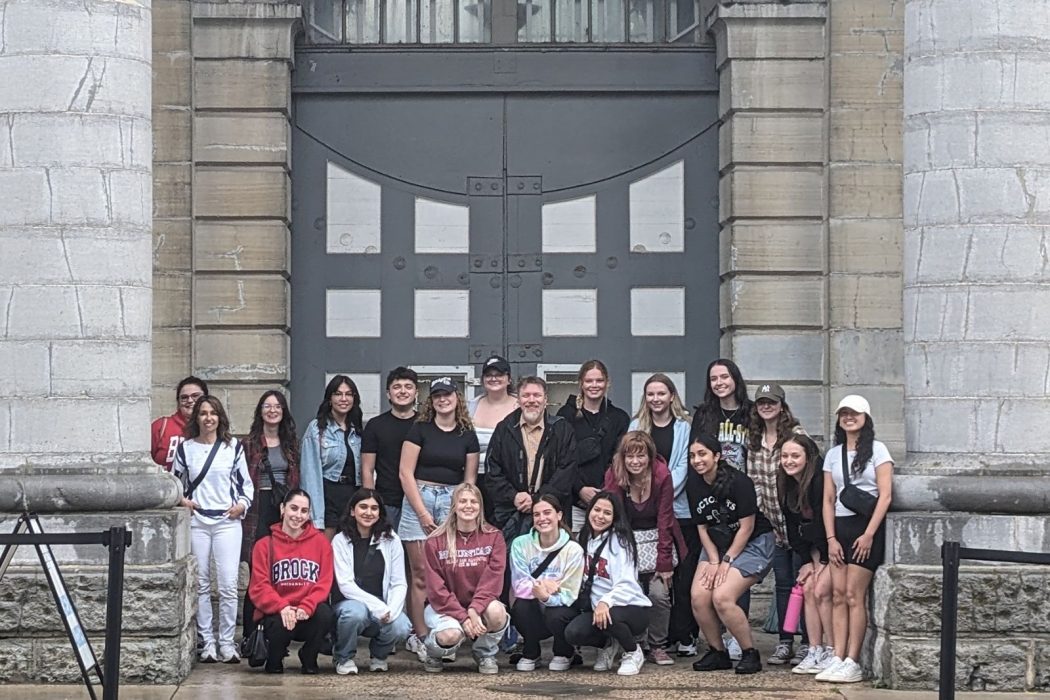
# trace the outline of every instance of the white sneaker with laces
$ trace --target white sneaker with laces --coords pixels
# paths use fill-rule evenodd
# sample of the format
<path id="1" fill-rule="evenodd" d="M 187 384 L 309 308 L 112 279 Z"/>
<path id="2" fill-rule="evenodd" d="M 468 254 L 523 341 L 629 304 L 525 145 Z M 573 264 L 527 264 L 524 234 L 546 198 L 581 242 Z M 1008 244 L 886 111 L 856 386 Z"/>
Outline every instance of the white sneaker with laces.
<path id="1" fill-rule="evenodd" d="M 548 664 L 548 669 L 551 671 L 568 671 L 571 667 L 571 658 L 562 656 L 554 656 Z"/>
<path id="2" fill-rule="evenodd" d="M 477 660 L 478 668 L 478 672 L 482 674 L 490 675 L 498 673 L 498 663 L 494 657 L 484 657 Z"/>
<path id="3" fill-rule="evenodd" d="M 336 664 L 335 669 L 336 674 L 341 675 L 356 675 L 358 672 L 358 668 L 354 660 L 351 658 Z"/>
<path id="4" fill-rule="evenodd" d="M 826 679 L 827 682 L 836 683 L 855 683 L 863 681 L 863 670 L 859 664 L 850 658 L 847 658 L 835 668 L 833 673 Z"/>
<path id="5" fill-rule="evenodd" d="M 837 668 L 843 663 L 842 659 L 836 656 L 832 656 L 824 662 L 824 668 L 815 676 L 815 680 L 823 682 L 828 680 L 831 675 L 833 675 Z"/>
<path id="6" fill-rule="evenodd" d="M 731 660 L 736 661 L 740 661 L 742 654 L 742 650 L 737 640 L 731 635 L 726 632 L 723 636 L 725 647 L 729 654 Z"/>
<path id="7" fill-rule="evenodd" d="M 780 642 L 776 647 L 772 655 L 767 659 L 767 663 L 773 665 L 783 665 L 789 662 L 793 655 L 792 645 L 790 643 Z"/>
<path id="8" fill-rule="evenodd" d="M 427 656 L 425 646 L 422 641 L 417 635 L 413 633 L 408 638 L 406 641 L 405 648 L 409 651 L 417 656 L 421 662 L 425 662 Z"/>
<path id="9" fill-rule="evenodd" d="M 218 660 L 215 642 L 206 642 L 203 646 L 200 652 L 199 659 L 200 663 L 216 663 Z"/>
<path id="10" fill-rule="evenodd" d="M 619 644 L 614 640 L 610 640 L 605 648 L 597 650 L 596 659 L 594 665 L 593 670 L 599 672 L 604 672 L 610 670 L 620 649 Z"/>
<path id="11" fill-rule="evenodd" d="M 370 658 L 369 668 L 370 672 L 387 672 L 389 668 L 387 660 L 382 659 Z"/>
<path id="12" fill-rule="evenodd" d="M 221 663 L 236 664 L 240 662 L 240 657 L 236 645 L 231 643 L 219 644 L 218 659 Z"/>
<path id="13" fill-rule="evenodd" d="M 799 663 L 792 668 L 792 672 L 798 674 L 814 674 L 818 673 L 817 666 L 821 658 L 823 648 L 816 646 L 810 646 L 806 655 Z"/>
<path id="14" fill-rule="evenodd" d="M 516 663 L 516 668 L 518 671 L 527 672 L 535 671 L 538 660 L 523 657 Z"/>
<path id="15" fill-rule="evenodd" d="M 620 676 L 628 676 L 637 675 L 640 671 L 644 663 L 645 659 L 644 653 L 640 646 L 636 646 L 636 649 L 632 652 L 624 652 L 621 658 L 621 662 L 617 672 Z"/>

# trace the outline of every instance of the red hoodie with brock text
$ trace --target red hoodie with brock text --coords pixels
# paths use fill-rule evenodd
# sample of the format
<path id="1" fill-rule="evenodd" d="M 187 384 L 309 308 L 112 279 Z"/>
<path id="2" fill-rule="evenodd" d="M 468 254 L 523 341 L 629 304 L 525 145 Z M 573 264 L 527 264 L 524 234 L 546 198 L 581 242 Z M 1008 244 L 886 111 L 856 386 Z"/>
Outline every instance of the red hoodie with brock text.
<path id="1" fill-rule="evenodd" d="M 151 425 L 151 455 L 155 463 L 163 467 L 167 471 L 171 473 L 177 447 L 184 440 L 185 419 L 179 410 L 175 410 L 174 414 L 156 419 Z"/>
<path id="2" fill-rule="evenodd" d="M 312 616 L 318 604 L 326 601 L 331 591 L 333 579 L 333 556 L 331 546 L 327 539 L 308 520 L 300 537 L 293 539 L 283 531 L 281 523 L 273 524 L 270 537 L 259 538 L 253 549 L 249 595 L 256 608 L 254 617 L 256 621 L 267 615 L 277 614 L 286 606 L 301 608 L 308 616 Z"/>
<path id="3" fill-rule="evenodd" d="M 468 617 L 467 610 L 472 609 L 481 616 L 489 604 L 498 599 L 502 591 L 507 560 L 506 546 L 502 533 L 494 528 L 487 527 L 484 531 L 478 530 L 468 533 L 457 532 L 455 537 L 457 552 L 455 566 L 449 561 L 447 539 L 444 534 L 429 537 L 425 544 L 426 567 L 425 576 L 428 602 L 435 611 L 463 622 Z"/>

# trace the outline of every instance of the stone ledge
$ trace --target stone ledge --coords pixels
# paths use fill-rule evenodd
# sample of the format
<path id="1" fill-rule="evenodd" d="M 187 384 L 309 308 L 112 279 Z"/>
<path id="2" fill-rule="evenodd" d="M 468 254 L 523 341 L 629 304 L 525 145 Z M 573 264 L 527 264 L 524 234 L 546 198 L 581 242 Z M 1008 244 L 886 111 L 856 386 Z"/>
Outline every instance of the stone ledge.
<path id="1" fill-rule="evenodd" d="M 887 560 L 899 565 L 941 567 L 941 544 L 947 540 L 960 542 L 967 547 L 1011 551 L 1050 552 L 1050 516 L 1044 514 L 1024 515 L 987 514 L 960 512 L 933 512 L 893 511 L 887 518 Z M 915 477 L 894 474 L 894 507 L 898 506 L 896 495 L 912 485 Z M 992 565 L 986 564 L 966 563 L 978 570 Z M 1045 568 L 1046 575 L 1050 576 L 1050 568 Z M 973 480 L 963 477 L 964 482 Z M 1050 624 L 1045 628 L 1050 631 Z"/>
<path id="2" fill-rule="evenodd" d="M 173 476 L 158 470 L 153 473 L 125 474 L 106 473 L 102 476 L 95 474 L 16 474 L 0 472 L 0 513 L 19 513 L 29 509 L 40 513 L 111 512 L 118 508 L 130 511 L 171 508 L 178 504 L 181 494 L 181 487 Z"/>

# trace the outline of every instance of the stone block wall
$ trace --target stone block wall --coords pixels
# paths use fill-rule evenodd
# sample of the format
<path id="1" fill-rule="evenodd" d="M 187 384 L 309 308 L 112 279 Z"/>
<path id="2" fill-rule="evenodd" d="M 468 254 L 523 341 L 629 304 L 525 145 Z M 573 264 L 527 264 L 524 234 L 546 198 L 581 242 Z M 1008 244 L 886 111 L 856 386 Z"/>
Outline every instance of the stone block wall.
<path id="1" fill-rule="evenodd" d="M 878 436 L 900 462 L 904 458 L 902 294 L 902 195 L 901 190 L 904 3 L 900 0 L 830 0 L 828 6 L 829 59 L 828 166 L 829 338 L 829 385 L 831 410 L 844 393 L 861 393 L 871 400 Z M 822 424 L 830 431 L 832 427 L 829 414 Z"/>

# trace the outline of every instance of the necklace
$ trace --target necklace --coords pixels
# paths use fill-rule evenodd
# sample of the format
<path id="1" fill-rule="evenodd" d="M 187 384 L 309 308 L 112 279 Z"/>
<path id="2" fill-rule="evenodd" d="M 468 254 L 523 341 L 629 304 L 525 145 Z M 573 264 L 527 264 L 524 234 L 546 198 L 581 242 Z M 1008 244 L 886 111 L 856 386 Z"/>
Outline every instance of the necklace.
<path id="1" fill-rule="evenodd" d="M 651 485 L 650 480 L 644 480 L 641 484 L 629 479 L 629 486 L 628 491 L 631 499 L 636 502 L 641 502 L 645 501 Z"/>
<path id="2" fill-rule="evenodd" d="M 740 410 L 741 406 L 738 406 L 727 413 L 725 409 L 720 406 L 720 411 L 722 412 L 723 418 L 727 420 L 733 417 Z"/>

